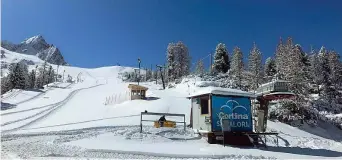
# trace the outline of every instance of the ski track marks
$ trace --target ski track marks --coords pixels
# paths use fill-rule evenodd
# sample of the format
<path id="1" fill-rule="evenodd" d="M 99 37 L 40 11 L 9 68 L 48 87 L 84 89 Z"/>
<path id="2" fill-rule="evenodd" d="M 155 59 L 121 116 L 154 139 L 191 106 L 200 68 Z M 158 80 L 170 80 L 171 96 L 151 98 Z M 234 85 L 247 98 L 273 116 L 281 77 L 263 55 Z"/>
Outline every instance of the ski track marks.
<path id="1" fill-rule="evenodd" d="M 21 128 L 26 127 L 41 120 L 49 115 L 58 109 L 62 106 L 66 104 L 70 99 L 80 91 L 87 89 L 90 89 L 99 86 L 103 85 L 104 84 L 101 84 L 97 85 L 85 88 L 78 89 L 73 91 L 63 100 L 59 102 L 52 104 L 44 106 L 31 109 L 28 110 L 33 110 L 42 108 L 49 107 L 49 108 L 39 112 L 35 114 L 18 120 L 7 122 L 1 125 L 1 126 L 5 126 L 10 124 L 14 124 L 19 122 L 31 119 L 33 119 L 24 124 L 14 128 L 5 130 L 2 130 L 2 133 L 6 133 L 21 129 Z M 23 111 L 18 111 L 17 113 L 21 112 L 25 112 Z M 15 113 L 10 113 L 13 114 Z M 40 115 L 42 116 L 39 116 Z M 34 119 L 35 118 L 37 119 Z"/>

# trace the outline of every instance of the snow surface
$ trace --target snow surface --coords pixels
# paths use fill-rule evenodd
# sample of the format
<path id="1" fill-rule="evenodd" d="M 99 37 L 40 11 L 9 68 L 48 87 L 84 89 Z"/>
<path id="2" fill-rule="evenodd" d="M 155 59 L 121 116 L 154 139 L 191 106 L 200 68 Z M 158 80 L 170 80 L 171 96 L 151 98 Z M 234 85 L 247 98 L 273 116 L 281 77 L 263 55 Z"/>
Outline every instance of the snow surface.
<path id="1" fill-rule="evenodd" d="M 147 92 L 147 100 L 129 100 L 128 85 L 120 80 L 119 73 L 134 71 L 134 68 L 118 66 L 96 68 L 90 69 L 67 66 L 60 66 L 59 71 L 70 75 L 75 78 L 79 77 L 84 81 L 72 84 L 62 83 L 56 84 L 41 92 L 15 90 L 6 94 L 3 103 L 13 105 L 5 110 L 1 110 L 1 142 L 2 150 L 1 159 L 21 158 L 32 159 L 48 159 L 52 158 L 63 159 L 99 158 L 138 159 L 215 159 L 219 158 L 226 159 L 286 159 L 290 158 L 301 159 L 342 159 L 342 134 L 341 130 L 334 130 L 326 126 L 313 128 L 308 126 L 298 128 L 277 122 L 268 121 L 268 130 L 279 132 L 279 146 L 277 146 L 275 135 L 267 137 L 268 148 L 245 148 L 229 146 L 225 147 L 219 144 L 208 144 L 205 139 L 188 128 L 184 131 L 183 126 L 179 123 L 175 129 L 161 128 L 154 128 L 152 122 L 143 122 L 143 132 L 140 134 L 140 113 L 144 111 L 185 114 L 187 125 L 190 121 L 190 100 L 186 97 L 201 94 L 227 92 L 247 96 L 253 96 L 253 93 L 227 89 L 222 90 L 214 87 L 198 87 L 202 82 L 196 78 L 183 79 L 181 83 L 172 88 L 160 90 L 161 86 L 153 83 L 139 83 L 149 88 Z M 106 97 L 119 97 L 120 101 L 116 103 L 105 105 Z M 144 119 L 157 120 L 159 116 L 144 116 Z M 182 117 L 166 117 L 165 119 L 181 121 Z"/>
<path id="2" fill-rule="evenodd" d="M 194 93 L 193 93 L 188 97 L 193 97 L 201 95 L 210 94 L 227 95 L 239 96 L 250 97 L 255 97 L 254 93 L 242 91 L 242 90 L 228 88 L 214 87 L 206 87 L 199 90 Z"/>

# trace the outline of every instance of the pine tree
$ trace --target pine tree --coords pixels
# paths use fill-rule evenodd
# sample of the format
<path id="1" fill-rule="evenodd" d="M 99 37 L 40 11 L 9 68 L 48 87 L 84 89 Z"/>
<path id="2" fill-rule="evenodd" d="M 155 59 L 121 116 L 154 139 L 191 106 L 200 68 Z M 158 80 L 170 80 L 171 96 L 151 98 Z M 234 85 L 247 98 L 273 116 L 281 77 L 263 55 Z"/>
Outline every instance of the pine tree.
<path id="1" fill-rule="evenodd" d="M 28 75 L 28 70 L 26 65 L 22 63 L 14 63 L 13 65 L 12 63 L 9 69 L 9 85 L 12 90 L 12 88 L 19 89 L 26 89 L 28 85 L 27 83 Z"/>
<path id="2" fill-rule="evenodd" d="M 53 71 L 52 66 L 49 66 L 47 77 L 46 85 L 47 84 L 48 84 L 52 82 L 53 80 Z"/>
<path id="3" fill-rule="evenodd" d="M 265 62 L 264 71 L 264 73 L 266 81 L 269 81 L 273 79 L 273 75 L 274 77 L 276 73 L 276 67 L 275 60 L 270 57 L 268 57 Z"/>
<path id="4" fill-rule="evenodd" d="M 239 47 L 235 47 L 233 53 L 231 68 L 233 76 L 234 76 L 234 80 L 235 80 L 238 87 L 239 88 L 241 89 L 242 85 L 242 75 L 244 67 L 243 60 L 243 54 Z"/>
<path id="5" fill-rule="evenodd" d="M 290 81 L 290 86 L 289 86 L 292 91 L 297 94 L 304 97 L 308 95 L 308 88 L 307 83 L 308 85 L 308 80 L 306 77 L 306 67 L 304 63 L 303 62 L 303 56 L 302 51 L 300 46 L 298 45 L 293 46 L 291 40 L 290 44 L 289 42 L 287 48 L 288 57 L 287 72 L 286 70 L 285 78 Z"/>
<path id="6" fill-rule="evenodd" d="M 36 73 L 35 70 L 33 70 L 30 72 L 29 79 L 29 88 L 32 88 L 30 89 L 35 88 L 36 77 Z"/>
<path id="7" fill-rule="evenodd" d="M 46 60 L 43 65 L 38 69 L 38 76 L 36 78 L 36 88 L 41 88 L 45 85 L 47 81 L 47 77 L 48 77 L 46 73 L 47 71 L 46 72 L 47 65 Z"/>
<path id="8" fill-rule="evenodd" d="M 199 60 L 196 66 L 196 74 L 199 75 L 203 75 L 204 73 L 204 65 L 202 60 Z"/>
<path id="9" fill-rule="evenodd" d="M 322 67 L 320 63 L 319 55 L 313 50 L 312 49 L 311 54 L 312 54 L 310 58 L 310 62 L 311 64 L 310 68 L 311 82 L 317 86 L 317 89 L 316 89 L 319 95 L 320 95 L 320 90 L 319 86 L 321 85 L 322 81 L 323 80 L 321 74 L 322 76 Z"/>
<path id="10" fill-rule="evenodd" d="M 328 54 L 328 59 L 329 67 L 331 72 L 330 77 L 332 85 L 336 86 L 335 87 L 335 88 L 339 88 L 341 86 L 342 78 L 342 68 L 340 60 L 339 61 L 340 57 L 339 54 L 334 51 L 329 51 Z"/>
<path id="11" fill-rule="evenodd" d="M 248 62 L 248 68 L 251 75 L 250 80 L 251 78 L 251 89 L 255 90 L 259 85 L 261 82 L 262 75 L 260 74 L 262 73 L 261 71 L 262 67 L 261 62 L 261 53 L 259 49 L 257 47 L 255 43 L 254 43 L 253 47 L 250 52 Z"/>
<path id="12" fill-rule="evenodd" d="M 169 81 L 173 81 L 177 78 L 188 75 L 190 72 L 190 59 L 191 59 L 189 54 L 188 49 L 182 42 L 177 42 L 176 44 L 172 43 L 169 44 L 167 50 L 167 70 L 163 72 L 166 74 L 167 72 L 168 80 Z"/>
<path id="13" fill-rule="evenodd" d="M 48 75 L 47 84 L 54 82 L 55 82 L 55 78 L 56 74 L 54 68 L 53 70 L 52 66 L 49 67 Z"/>
<path id="14" fill-rule="evenodd" d="M 322 47 L 319 53 L 320 64 L 322 68 L 322 71 L 320 79 L 322 80 L 322 96 L 330 103 L 332 102 L 333 98 L 333 94 L 332 85 L 330 77 L 331 72 L 329 64 L 329 59 L 328 54 L 325 48 L 326 47 Z"/>
<path id="15" fill-rule="evenodd" d="M 167 64 L 168 80 L 170 81 L 174 81 L 176 77 L 176 71 L 175 73 L 176 67 L 176 62 L 175 58 L 176 51 L 178 51 L 175 44 L 173 43 L 169 43 L 167 49 Z"/>
<path id="16" fill-rule="evenodd" d="M 214 62 L 212 67 L 213 67 L 214 72 L 221 73 L 226 73 L 230 68 L 230 64 L 229 59 L 228 52 L 225 45 L 226 44 L 220 43 L 216 46 L 216 48 L 214 56 Z"/>
<path id="17" fill-rule="evenodd" d="M 188 75 L 190 72 L 190 56 L 188 50 L 188 48 L 182 42 L 178 42 L 177 45 L 177 47 L 179 51 L 180 52 L 176 52 L 177 61 L 176 70 L 178 74 L 177 78 Z"/>
<path id="18" fill-rule="evenodd" d="M 11 89 L 9 83 L 8 76 L 4 77 L 2 77 L 1 80 L 1 94 L 3 94 L 10 90 Z"/>
<path id="19" fill-rule="evenodd" d="M 277 46 L 275 56 L 275 60 L 277 75 L 280 79 L 282 79 L 285 73 L 284 68 L 284 67 L 286 63 L 285 46 L 283 43 L 282 38 L 280 38 L 279 44 Z"/>

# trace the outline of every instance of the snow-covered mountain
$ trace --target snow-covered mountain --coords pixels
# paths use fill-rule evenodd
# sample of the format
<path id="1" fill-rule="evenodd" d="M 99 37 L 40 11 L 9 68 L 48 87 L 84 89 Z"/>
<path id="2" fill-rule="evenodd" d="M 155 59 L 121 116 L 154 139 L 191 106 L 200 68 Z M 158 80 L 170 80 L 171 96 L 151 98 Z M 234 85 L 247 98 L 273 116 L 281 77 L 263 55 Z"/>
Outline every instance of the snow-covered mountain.
<path id="1" fill-rule="evenodd" d="M 1 44 L 2 47 L 10 51 L 30 55 L 34 55 L 45 61 L 45 60 L 50 63 L 53 64 L 67 65 L 67 63 L 64 58 L 59 49 L 55 46 L 51 44 L 48 44 L 45 40 L 42 35 L 38 35 L 32 37 L 25 40 L 19 44 L 14 44 L 10 42 L 6 41 L 2 41 Z"/>

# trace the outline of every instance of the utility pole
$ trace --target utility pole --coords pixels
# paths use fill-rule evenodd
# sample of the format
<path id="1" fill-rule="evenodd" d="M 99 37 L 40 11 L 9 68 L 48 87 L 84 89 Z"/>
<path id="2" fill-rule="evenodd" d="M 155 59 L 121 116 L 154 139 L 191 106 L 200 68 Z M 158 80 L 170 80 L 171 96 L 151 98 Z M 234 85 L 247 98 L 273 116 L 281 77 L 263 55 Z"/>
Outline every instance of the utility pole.
<path id="1" fill-rule="evenodd" d="M 164 66 L 158 65 L 155 66 L 158 68 L 159 68 L 160 72 L 163 85 L 163 89 L 165 89 L 164 77 L 162 72 L 162 68 L 164 68 Z"/>
<path id="2" fill-rule="evenodd" d="M 139 85 L 140 79 L 140 65 L 141 61 L 139 57 L 138 59 L 139 71 L 138 81 L 138 85 Z"/>

